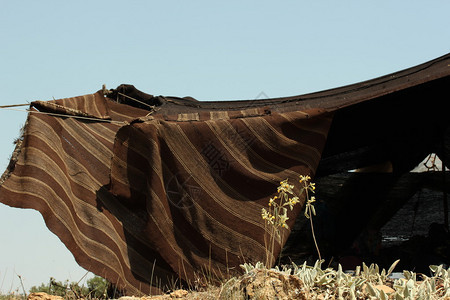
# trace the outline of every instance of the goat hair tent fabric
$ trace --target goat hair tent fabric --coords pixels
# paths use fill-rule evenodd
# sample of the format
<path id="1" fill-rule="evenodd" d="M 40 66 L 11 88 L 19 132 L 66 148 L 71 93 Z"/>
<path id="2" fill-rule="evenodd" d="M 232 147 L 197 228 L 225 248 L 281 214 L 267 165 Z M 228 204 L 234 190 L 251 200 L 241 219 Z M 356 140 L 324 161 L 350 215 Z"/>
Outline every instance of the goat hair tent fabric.
<path id="1" fill-rule="evenodd" d="M 103 90 L 89 95 L 50 101 L 36 101 L 31 103 L 28 117 L 9 164 L 0 181 L 0 201 L 10 206 L 36 209 L 42 214 L 49 229 L 56 234 L 72 253 L 81 266 L 107 279 L 129 294 L 157 293 L 171 281 L 193 282 L 202 271 L 218 275 L 239 269 L 239 264 L 266 260 L 266 244 L 270 237 L 260 211 L 267 206 L 269 198 L 275 195 L 280 181 L 298 182 L 299 175 L 315 176 L 325 148 L 329 159 L 339 152 L 339 146 L 330 145 L 327 138 L 334 125 L 333 116 L 348 107 L 357 107 L 360 103 L 369 102 L 419 86 L 439 81 L 439 88 L 445 87 L 449 97 L 450 54 L 425 64 L 366 82 L 308 95 L 263 100 L 202 102 L 194 99 L 148 95 L 129 85 L 122 85 L 111 91 Z M 306 200 L 302 197 L 300 203 L 288 212 L 288 227 L 292 227 Z M 277 238 L 273 257 L 277 257 L 285 241 Z M 286 238 L 290 229 L 283 229 Z"/>

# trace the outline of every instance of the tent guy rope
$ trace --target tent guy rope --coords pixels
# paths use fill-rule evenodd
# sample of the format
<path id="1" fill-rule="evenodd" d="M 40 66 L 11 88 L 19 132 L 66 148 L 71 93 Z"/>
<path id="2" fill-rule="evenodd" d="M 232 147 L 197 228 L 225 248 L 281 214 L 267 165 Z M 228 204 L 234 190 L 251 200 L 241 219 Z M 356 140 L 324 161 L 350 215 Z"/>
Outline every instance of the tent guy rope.
<path id="1" fill-rule="evenodd" d="M 23 106 L 27 106 L 31 103 L 25 103 L 27 104 L 22 104 L 6 105 L 0 106 L 0 108 L 7 108 L 18 107 Z"/>
<path id="2" fill-rule="evenodd" d="M 1 108 L 7 110 L 17 111 L 31 113 L 39 114 L 43 114 L 60 117 L 81 119 L 93 121 L 102 122 L 108 122 L 114 124 L 128 124 L 127 122 L 123 121 L 118 121 L 102 119 L 88 117 L 72 115 L 54 113 L 44 112 L 33 110 L 20 109 L 16 109 L 11 107 L 5 107 L 0 107 Z"/>

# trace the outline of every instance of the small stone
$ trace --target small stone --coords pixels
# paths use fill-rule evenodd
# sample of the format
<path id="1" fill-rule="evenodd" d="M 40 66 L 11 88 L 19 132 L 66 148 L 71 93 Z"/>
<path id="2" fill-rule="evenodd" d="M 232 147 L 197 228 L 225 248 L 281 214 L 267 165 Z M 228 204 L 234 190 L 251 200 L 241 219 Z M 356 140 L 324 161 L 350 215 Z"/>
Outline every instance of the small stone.
<path id="1" fill-rule="evenodd" d="M 48 294 L 44 292 L 35 292 L 37 293 L 32 293 L 28 295 L 27 299 L 30 300 L 64 300 L 64 298 L 60 296 L 56 296 Z"/>
<path id="2" fill-rule="evenodd" d="M 381 291 L 383 291 L 387 294 L 389 294 L 394 292 L 396 291 L 388 286 L 384 285 L 375 285 L 377 286 L 373 286 L 377 289 Z"/>
<path id="3" fill-rule="evenodd" d="M 138 300 L 142 299 L 140 297 L 130 296 L 123 296 L 118 299 L 119 300 Z"/>
<path id="4" fill-rule="evenodd" d="M 141 297 L 141 300 L 168 300 L 173 299 L 168 295 L 158 295 L 156 296 L 147 296 Z"/>
<path id="5" fill-rule="evenodd" d="M 273 270 L 257 270 L 250 276 L 245 277 L 241 282 L 241 289 L 245 291 L 247 299 L 278 299 L 282 300 L 297 299 L 307 299 L 305 294 L 302 290 L 303 284 L 297 277 L 290 275 L 283 274 L 280 272 Z"/>
<path id="6" fill-rule="evenodd" d="M 170 294 L 171 297 L 176 299 L 177 298 L 181 298 L 185 297 L 188 293 L 188 291 L 180 289 L 178 290 L 176 290 L 171 293 Z"/>

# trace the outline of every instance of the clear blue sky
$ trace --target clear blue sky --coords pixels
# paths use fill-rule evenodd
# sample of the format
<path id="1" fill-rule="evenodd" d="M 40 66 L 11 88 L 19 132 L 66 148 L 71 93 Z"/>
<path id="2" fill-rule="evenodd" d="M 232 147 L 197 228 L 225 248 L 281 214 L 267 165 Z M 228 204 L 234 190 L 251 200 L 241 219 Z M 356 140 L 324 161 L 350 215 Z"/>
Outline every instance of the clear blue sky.
<path id="1" fill-rule="evenodd" d="M 105 83 L 109 89 L 128 82 L 147 93 L 178 96 L 192 96 L 200 100 L 253 99 L 262 92 L 270 97 L 287 96 L 322 90 L 370 79 L 422 63 L 450 52 L 450 0 L 434 1 L 263 1 L 94 1 L 2 1 L 0 11 L 0 105 L 25 103 L 29 101 L 76 96 L 97 91 Z M 41 216 L 34 211 L 14 209 L 0 204 L 0 291 L 5 292 L 19 288 L 18 274 L 22 276 L 26 288 L 45 282 L 52 276 L 60 280 L 78 280 L 86 273 L 76 263 L 64 245 L 46 228 Z M 4 171 L 13 148 L 12 144 L 25 120 L 27 113 L 0 109 L 0 168 Z"/>

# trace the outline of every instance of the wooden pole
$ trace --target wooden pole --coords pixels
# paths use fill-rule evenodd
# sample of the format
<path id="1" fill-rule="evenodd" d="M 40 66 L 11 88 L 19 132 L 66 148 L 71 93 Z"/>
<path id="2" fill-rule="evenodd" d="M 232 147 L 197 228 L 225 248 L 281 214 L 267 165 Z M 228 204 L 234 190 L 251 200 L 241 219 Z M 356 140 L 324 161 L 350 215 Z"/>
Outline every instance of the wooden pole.
<path id="1" fill-rule="evenodd" d="M 443 137 L 442 142 L 442 152 L 443 154 L 441 159 L 442 165 L 443 188 L 443 197 L 444 219 L 444 223 L 447 229 L 450 229 L 449 226 L 449 220 L 448 205 L 448 201 L 446 188 L 446 159 L 445 144 L 445 140 Z"/>

